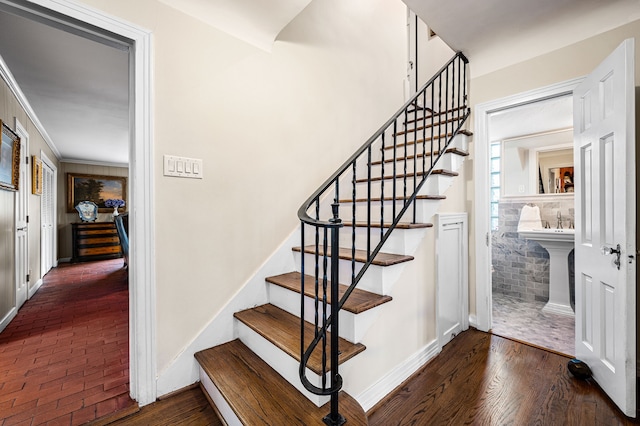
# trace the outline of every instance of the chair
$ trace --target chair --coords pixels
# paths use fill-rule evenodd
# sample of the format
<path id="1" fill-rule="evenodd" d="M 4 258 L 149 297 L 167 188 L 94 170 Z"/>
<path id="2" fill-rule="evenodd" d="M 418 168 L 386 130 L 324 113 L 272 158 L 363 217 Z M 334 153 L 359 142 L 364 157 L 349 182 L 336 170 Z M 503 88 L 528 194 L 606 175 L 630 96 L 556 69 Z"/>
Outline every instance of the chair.
<path id="1" fill-rule="evenodd" d="M 124 213 L 114 217 L 115 224 L 120 241 L 120 243 L 124 260 L 124 267 L 128 267 L 128 234 L 128 213 Z"/>

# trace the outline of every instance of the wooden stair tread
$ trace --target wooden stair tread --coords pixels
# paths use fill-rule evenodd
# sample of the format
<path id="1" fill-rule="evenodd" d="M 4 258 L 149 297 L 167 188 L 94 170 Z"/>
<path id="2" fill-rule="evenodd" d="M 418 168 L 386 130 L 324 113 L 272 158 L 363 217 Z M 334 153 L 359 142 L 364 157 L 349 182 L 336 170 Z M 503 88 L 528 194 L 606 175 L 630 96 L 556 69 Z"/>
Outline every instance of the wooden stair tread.
<path id="1" fill-rule="evenodd" d="M 235 340 L 194 354 L 200 365 L 240 420 L 242 424 L 251 425 L 313 425 L 324 426 L 322 418 L 331 411 L 328 403 L 319 408 L 305 397 L 263 360 L 243 344 L 240 340 Z M 367 425 L 367 418 L 361 406 L 345 392 L 339 392 L 339 412 L 348 419 L 349 425 Z"/>
<path id="2" fill-rule="evenodd" d="M 409 223 L 401 222 L 396 225 L 396 229 L 418 229 L 429 228 L 433 227 L 433 223 Z M 368 226 L 367 222 L 356 221 L 355 226 L 358 227 L 366 227 Z M 373 221 L 368 225 L 373 228 L 381 228 L 380 222 L 375 222 Z M 352 227 L 354 223 L 350 222 L 343 222 L 345 227 Z M 382 228 L 390 228 L 391 223 L 383 223 Z"/>
<path id="3" fill-rule="evenodd" d="M 461 110 L 465 110 L 469 107 L 466 105 L 461 106 L 457 107 L 441 112 L 437 113 L 429 108 L 418 107 L 407 111 L 407 117 L 415 116 L 416 112 L 428 111 L 429 115 L 417 117 L 417 122 L 425 119 L 429 119 L 435 116 L 440 116 L 448 114 L 452 114 Z M 405 120 L 405 124 L 412 123 L 416 121 L 415 117 L 414 119 Z"/>
<path id="4" fill-rule="evenodd" d="M 395 179 L 412 178 L 414 177 L 414 173 L 408 173 L 404 174 L 398 174 L 394 177 L 395 176 L 376 176 L 371 178 L 371 181 L 391 180 Z M 435 169 L 431 171 L 431 175 L 439 175 L 450 176 L 454 177 L 459 175 L 458 173 L 450 170 L 442 169 Z M 369 180 L 366 178 L 361 178 L 354 181 L 357 183 L 364 183 Z M 426 173 L 418 170 L 415 174 L 415 176 L 420 177 Z"/>
<path id="5" fill-rule="evenodd" d="M 393 158 L 389 158 L 385 159 L 384 163 L 389 163 L 403 161 L 406 159 L 411 160 L 418 158 L 435 156 L 439 155 L 439 151 L 435 150 L 433 153 L 429 152 L 423 153 L 419 153 L 416 155 L 410 155 L 399 157 Z M 445 149 L 445 153 L 451 153 L 455 155 L 464 156 L 469 156 L 469 152 L 455 147 Z M 379 165 L 383 163 L 382 160 L 372 161 L 370 165 Z"/>
<path id="6" fill-rule="evenodd" d="M 260 306 L 234 313 L 234 317 L 242 322 L 300 363 L 300 318 L 270 304 Z M 359 343 L 352 343 L 340 337 L 339 342 L 339 360 L 340 364 L 350 359 L 359 353 L 365 350 L 365 346 Z M 317 374 L 322 374 L 322 352 L 319 345 L 311 356 L 307 365 L 309 369 Z M 305 322 L 305 347 L 309 346 L 315 334 L 315 328 L 312 323 Z M 329 341 L 330 332 L 326 336 Z"/>
<path id="7" fill-rule="evenodd" d="M 415 197 L 418 200 L 442 200 L 446 199 L 446 195 L 419 195 Z M 370 198 L 371 202 L 392 201 L 394 200 L 393 197 L 386 197 L 383 199 L 379 197 L 374 198 Z M 354 200 L 350 199 L 343 199 L 338 201 L 341 204 L 352 204 Z M 357 203 L 364 203 L 370 200 L 366 198 L 358 198 L 354 201 Z M 397 202 L 404 201 L 409 199 L 409 197 L 396 197 L 395 200 Z"/>
<path id="8" fill-rule="evenodd" d="M 436 122 L 419 125 L 410 129 L 396 131 L 396 136 L 400 136 L 405 134 L 412 133 L 433 128 L 438 127 L 446 126 L 447 127 L 453 127 L 448 125 L 451 123 L 458 122 L 462 120 L 462 116 L 455 116 L 444 120 L 440 120 Z M 419 123 L 413 123 L 414 125 Z"/>
<path id="9" fill-rule="evenodd" d="M 379 252 L 371 263 L 378 266 L 391 266 L 415 259 L 411 256 L 392 254 Z M 352 250 L 349 248 L 339 248 L 339 258 L 345 260 L 352 260 Z M 355 260 L 364 263 L 367 261 L 367 252 L 364 250 L 355 250 Z M 315 246 L 309 245 L 304 247 L 304 252 L 310 254 L 316 254 Z M 301 247 L 293 247 L 293 251 L 302 252 Z M 325 252 L 321 246 L 318 254 L 322 256 Z M 327 255 L 331 256 L 331 248 L 329 248 Z"/>
<path id="10" fill-rule="evenodd" d="M 395 149 L 401 148 L 405 145 L 409 146 L 413 145 L 417 142 L 418 143 L 427 142 L 433 140 L 430 136 L 425 138 L 421 138 L 416 141 L 408 141 L 405 143 L 403 142 L 395 145 Z M 452 132 L 447 134 L 435 135 L 434 134 L 433 139 L 440 139 L 445 137 L 449 138 L 453 136 Z M 458 134 L 467 135 L 465 136 L 470 136 L 473 134 L 465 129 L 458 131 Z M 394 148 L 393 144 L 384 147 L 384 149 L 388 150 Z"/>
<path id="11" fill-rule="evenodd" d="M 368 310 L 392 300 L 391 296 L 380 295 L 360 289 L 355 288 L 343 305 L 342 309 L 357 314 Z M 266 281 L 295 292 L 300 293 L 301 285 L 301 274 L 298 272 L 291 272 L 266 278 Z M 304 292 L 306 296 L 313 298 L 315 293 L 314 289 L 315 285 L 315 280 L 313 276 L 305 275 Z M 339 296 L 342 297 L 348 286 L 343 284 L 339 284 Z M 327 300 L 331 300 L 330 281 L 327 282 L 328 290 Z"/>

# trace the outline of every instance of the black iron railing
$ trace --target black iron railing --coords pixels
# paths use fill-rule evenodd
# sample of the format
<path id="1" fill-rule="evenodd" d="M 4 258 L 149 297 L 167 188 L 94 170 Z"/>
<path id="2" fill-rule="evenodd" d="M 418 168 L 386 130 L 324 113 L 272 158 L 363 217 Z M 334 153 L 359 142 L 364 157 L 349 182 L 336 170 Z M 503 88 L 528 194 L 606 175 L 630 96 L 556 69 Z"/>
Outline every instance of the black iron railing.
<path id="1" fill-rule="evenodd" d="M 305 282 L 305 273 L 313 276 L 314 293 L 312 318 L 315 328 L 314 336 L 304 336 L 305 308 L 305 293 L 303 288 L 301 302 L 301 349 L 300 378 L 306 389 L 317 395 L 331 395 L 331 411 L 323 420 L 328 425 L 341 425 L 345 420 L 338 411 L 338 393 L 342 386 L 342 379 L 338 371 L 339 355 L 338 342 L 339 330 L 338 313 L 393 231 L 402 220 L 416 223 L 416 197 L 453 139 L 461 130 L 470 113 L 467 103 L 467 58 L 459 52 L 393 116 L 302 205 L 298 212 L 301 223 L 301 260 L 302 286 Z M 307 376 L 307 364 L 314 351 L 320 351 L 322 366 L 319 383 L 312 383 Z M 340 297 L 338 286 L 340 280 L 339 257 L 350 259 L 350 286 Z M 346 226 L 351 229 L 348 243 L 343 240 L 341 250 L 339 229 Z M 308 269 L 305 264 L 305 252 L 313 254 L 313 265 Z M 345 225 L 340 217 L 340 207 L 349 207 L 344 215 L 350 222 Z M 360 255 L 362 249 L 365 253 L 363 261 L 356 261 L 356 251 Z"/>

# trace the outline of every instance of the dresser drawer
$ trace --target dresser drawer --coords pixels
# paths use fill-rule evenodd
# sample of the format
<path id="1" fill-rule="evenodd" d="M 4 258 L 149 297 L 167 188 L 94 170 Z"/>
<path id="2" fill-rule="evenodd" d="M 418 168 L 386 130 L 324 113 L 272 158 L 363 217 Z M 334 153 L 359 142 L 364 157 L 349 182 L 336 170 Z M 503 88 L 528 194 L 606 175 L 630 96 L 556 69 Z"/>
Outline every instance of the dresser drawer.
<path id="1" fill-rule="evenodd" d="M 120 243 L 115 224 L 111 222 L 88 222 L 84 223 L 76 223 L 72 224 L 72 235 L 73 253 L 72 262 L 76 262 L 117 258 L 122 256 Z"/>

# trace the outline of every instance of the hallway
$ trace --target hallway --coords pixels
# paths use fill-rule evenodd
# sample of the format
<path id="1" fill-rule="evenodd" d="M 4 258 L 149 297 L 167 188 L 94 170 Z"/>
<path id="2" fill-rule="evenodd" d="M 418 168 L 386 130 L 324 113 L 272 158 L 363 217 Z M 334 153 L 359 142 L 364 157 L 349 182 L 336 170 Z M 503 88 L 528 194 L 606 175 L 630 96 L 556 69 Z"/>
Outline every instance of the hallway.
<path id="1" fill-rule="evenodd" d="M 59 265 L 44 277 L 42 287 L 20 310 L 17 316 L 0 335 L 0 426 L 42 424 L 73 425 L 82 424 L 136 404 L 129 397 L 128 296 L 128 281 L 122 258 L 106 261 Z"/>

